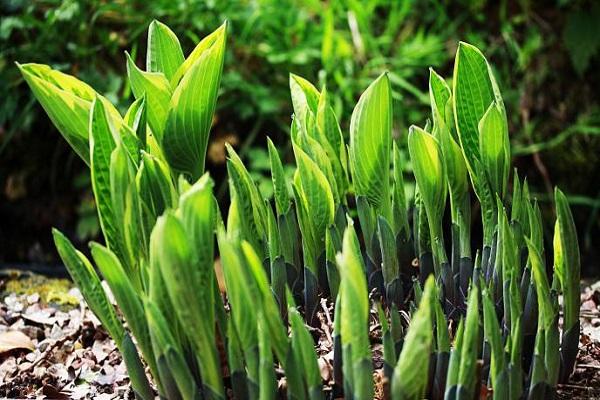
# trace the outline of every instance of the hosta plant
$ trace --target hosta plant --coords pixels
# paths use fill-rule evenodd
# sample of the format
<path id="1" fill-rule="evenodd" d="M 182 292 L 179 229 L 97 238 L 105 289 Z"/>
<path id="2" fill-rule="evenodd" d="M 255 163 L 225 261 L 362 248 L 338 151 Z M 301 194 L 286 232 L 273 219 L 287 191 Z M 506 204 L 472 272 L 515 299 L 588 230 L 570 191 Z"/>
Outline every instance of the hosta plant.
<path id="1" fill-rule="evenodd" d="M 392 138 L 393 103 L 388 75 L 384 73 L 365 90 L 354 109 L 348 133 L 341 130 L 326 88 L 320 90 L 298 75 L 289 76 L 294 112 L 289 135 L 296 168 L 293 179 L 287 180 L 277 146 L 268 141 L 274 197 L 264 198 L 234 148 L 227 146 L 230 207 L 221 213 L 213 193 L 214 182 L 205 171 L 204 160 L 219 87 L 226 36 L 226 24 L 205 38 L 186 58 L 175 34 L 158 21 L 150 24 L 145 70 L 127 54 L 128 77 L 136 99 L 124 116 L 87 84 L 39 64 L 18 65 L 26 80 L 59 131 L 89 166 L 105 244 L 91 243 L 91 261 L 60 232 L 54 231 L 56 246 L 75 283 L 122 353 L 138 398 L 201 399 L 275 399 L 372 398 L 377 393 L 391 399 L 474 399 L 488 386 L 492 399 L 545 399 L 553 396 L 558 382 L 566 381 L 573 369 L 579 338 L 579 255 L 575 228 L 565 195 L 555 189 L 556 220 L 552 254 L 545 250 L 541 212 L 525 181 L 510 171 L 510 148 L 506 111 L 491 67 L 479 49 L 461 42 L 457 49 L 452 86 L 432 69 L 430 76 L 431 119 L 424 127 L 412 126 L 408 133 L 408 150 L 416 184 L 414 202 L 406 202 L 404 156 Z M 481 225 L 482 247 L 473 251 L 472 224 Z M 111 305 L 100 281 L 107 281 L 121 313 Z M 381 339 L 383 354 L 374 355 L 373 344 Z M 545 259 L 553 259 L 553 274 L 549 274 Z"/>

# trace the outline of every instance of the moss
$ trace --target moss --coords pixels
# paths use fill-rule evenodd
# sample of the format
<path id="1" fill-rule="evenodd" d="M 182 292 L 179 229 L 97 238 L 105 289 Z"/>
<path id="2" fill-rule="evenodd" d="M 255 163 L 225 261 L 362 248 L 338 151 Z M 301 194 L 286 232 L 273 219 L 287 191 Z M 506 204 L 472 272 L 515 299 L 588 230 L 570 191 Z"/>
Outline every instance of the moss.
<path id="1" fill-rule="evenodd" d="M 23 295 L 28 295 L 39 294 L 41 301 L 46 304 L 52 303 L 60 305 L 77 305 L 81 301 L 75 296 L 69 294 L 70 289 L 73 288 L 72 282 L 66 279 L 49 278 L 39 275 L 33 275 L 9 280 L 6 284 L 5 292 L 12 292 Z"/>

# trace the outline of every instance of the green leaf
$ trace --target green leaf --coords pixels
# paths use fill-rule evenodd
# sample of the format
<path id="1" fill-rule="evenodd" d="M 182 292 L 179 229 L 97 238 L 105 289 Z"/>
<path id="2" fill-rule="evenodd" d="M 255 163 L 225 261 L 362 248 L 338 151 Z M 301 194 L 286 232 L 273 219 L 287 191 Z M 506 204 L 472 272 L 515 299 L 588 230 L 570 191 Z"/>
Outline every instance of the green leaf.
<path id="1" fill-rule="evenodd" d="M 587 7 L 579 7 L 569 8 L 562 34 L 564 45 L 568 51 L 573 65 L 577 73 L 581 76 L 586 72 L 591 60 L 597 55 L 600 48 L 600 40 L 597 34 L 597 22 L 600 17 L 600 6 L 594 2 Z"/>
<path id="2" fill-rule="evenodd" d="M 266 240 L 268 233 L 268 227 L 267 216 L 263 199 L 254 181 L 238 155 L 230 145 L 226 143 L 226 148 L 229 156 L 227 167 L 230 180 L 230 185 L 234 190 L 240 216 L 240 223 L 242 231 L 242 238 L 251 242 L 254 248 L 258 250 L 262 258 L 264 251 L 262 245 Z"/>
<path id="3" fill-rule="evenodd" d="M 141 199 L 150 215 L 151 221 L 150 229 L 153 227 L 156 220 L 166 209 L 176 206 L 177 196 L 176 190 L 170 176 L 168 166 L 158 158 L 148 153 L 143 152 L 141 165 L 136 176 L 136 184 Z"/>
<path id="4" fill-rule="evenodd" d="M 422 129 L 413 125 L 409 128 L 408 146 L 413 166 L 416 181 L 422 198 L 428 213 L 430 224 L 434 223 L 439 225 L 445 206 L 447 193 L 444 169 L 440 147 L 437 141 L 433 136 Z"/>
<path id="5" fill-rule="evenodd" d="M 551 387 L 555 387 L 558 380 L 560 363 L 559 337 L 558 324 L 558 309 L 555 304 L 556 299 L 550 288 L 546 271 L 540 252 L 535 243 L 527 238 L 525 240 L 529 253 L 529 260 L 534 281 L 539 315 L 538 316 L 538 326 L 535 352 L 538 357 L 542 358 L 543 362 L 545 379 Z M 542 368 L 538 365 L 534 365 L 534 372 L 540 373 L 536 369 Z M 542 361 L 536 358 L 534 362 L 540 363 Z"/>
<path id="6" fill-rule="evenodd" d="M 429 276 L 425 284 L 425 289 L 417 310 L 413 315 L 405 339 L 404 344 L 394 371 L 391 394 L 393 400 L 410 399 L 423 399 L 427 388 L 430 357 L 433 342 L 432 309 L 432 301 L 437 301 L 435 297 L 435 282 L 433 276 Z"/>
<path id="7" fill-rule="evenodd" d="M 331 104 L 330 96 L 324 87 L 320 95 L 317 110 L 317 127 L 322 135 L 324 136 L 329 143 L 332 149 L 336 152 L 335 156 L 340 162 L 345 171 L 347 167 L 346 164 L 346 150 L 342 132 L 337 118 Z"/>
<path id="8" fill-rule="evenodd" d="M 555 226 L 554 245 L 554 269 L 559 281 L 564 297 L 564 330 L 568 330 L 579 321 L 580 297 L 579 293 L 580 275 L 580 254 L 576 230 L 571 211 L 566 196 L 557 187 L 555 190 L 555 202 L 557 217 Z"/>
<path id="9" fill-rule="evenodd" d="M 296 173 L 294 184 L 298 197 L 296 201 L 299 211 L 306 213 L 304 220 L 306 223 L 303 230 L 303 235 L 309 235 L 313 239 L 307 244 L 309 253 L 306 258 L 305 264 L 315 273 L 316 271 L 316 260 L 325 249 L 325 233 L 327 228 L 333 223 L 334 213 L 334 202 L 331 188 L 325 176 L 314 161 L 301 149 L 295 146 L 294 151 L 298 167 Z M 310 233 L 305 231 L 310 230 Z"/>
<path id="10" fill-rule="evenodd" d="M 119 226 L 120 221 L 116 220 L 112 202 L 110 176 L 111 156 L 113 151 L 120 140 L 118 134 L 109 120 L 103 103 L 97 98 L 92 105 L 89 128 L 90 132 L 90 163 L 92 186 L 99 216 L 100 224 L 108 247 L 112 250 L 120 257 L 125 257 L 126 253 L 124 246 L 122 237 Z"/>
<path id="11" fill-rule="evenodd" d="M 147 56 L 146 61 L 146 68 L 148 72 L 156 72 L 163 73 L 167 80 L 171 80 L 176 72 L 184 61 L 183 53 L 177 36 L 164 24 L 154 19 L 150 25 L 148 31 Z"/>
<path id="12" fill-rule="evenodd" d="M 222 39 L 226 32 L 227 22 L 224 22 L 221 26 L 201 40 L 190 54 L 184 61 L 170 80 L 170 84 L 173 88 L 177 87 L 183 77 L 192 67 L 204 53 L 205 51 L 209 49 L 217 42 Z"/>
<path id="13" fill-rule="evenodd" d="M 442 304 L 440 299 L 439 289 L 436 296 L 438 300 L 433 303 L 432 305 L 434 309 L 436 326 L 436 347 L 437 352 L 446 353 L 450 352 L 450 340 L 448 330 L 448 322 L 442 308 Z"/>
<path id="14" fill-rule="evenodd" d="M 488 180 L 493 191 L 503 198 L 506 192 L 510 168 L 510 146 L 507 123 L 503 108 L 493 101 L 479 122 L 480 146 L 480 152 L 482 163 L 485 169 Z"/>
<path id="15" fill-rule="evenodd" d="M 373 382 L 372 375 L 371 354 L 368 331 L 369 327 L 369 304 L 367 284 L 365 274 L 365 268 L 360 248 L 352 220 L 349 217 L 347 229 L 344 233 L 342 252 L 336 257 L 341 277 L 340 289 L 341 315 L 337 316 L 341 319 L 341 336 L 343 351 L 343 361 L 344 371 L 351 371 L 349 375 L 345 372 L 346 377 L 351 387 L 353 399 L 362 399 L 373 398 Z"/>
<path id="16" fill-rule="evenodd" d="M 195 260 L 200 268 L 196 272 L 196 284 L 209 287 L 214 283 L 214 270 L 213 266 L 214 256 L 214 234 L 217 215 L 217 205 L 213 196 L 213 189 L 214 183 L 207 173 L 205 174 L 184 193 L 180 196 L 178 215 L 185 228 L 188 237 L 187 241 L 192 245 Z M 212 304 L 214 300 L 210 294 L 205 299 L 208 305 Z M 215 315 L 207 314 L 205 318 L 213 319 Z"/>
<path id="17" fill-rule="evenodd" d="M 53 123 L 65 139 L 86 164 L 90 165 L 90 148 L 88 140 L 89 134 L 89 116 L 92 103 L 96 98 L 100 98 L 116 128 L 120 128 L 121 118 L 118 112 L 107 99 L 97 94 L 90 86 L 75 78 L 53 69 L 46 65 L 38 64 L 17 64 L 22 75 Z"/>
<path id="18" fill-rule="evenodd" d="M 335 173 L 333 164 L 335 161 L 325 150 L 319 141 L 309 136 L 302 136 L 292 140 L 293 147 L 294 149 L 298 148 L 305 152 L 317 165 L 326 177 L 334 199 L 334 204 L 338 204 L 342 203 L 338 189 L 338 180 Z M 327 142 L 324 143 L 328 146 Z"/>
<path id="19" fill-rule="evenodd" d="M 316 116 L 320 95 L 317 89 L 307 80 L 297 75 L 290 74 L 289 81 L 290 89 L 292 100 L 295 118 L 306 133 L 307 116 L 309 112 Z"/>
<path id="20" fill-rule="evenodd" d="M 387 73 L 384 73 L 371 84 L 361 96 L 352 114 L 350 126 L 350 134 L 349 157 L 355 191 L 356 195 L 366 196 L 370 204 L 382 215 L 388 220 L 391 220 L 390 190 L 389 186 L 390 157 L 392 142 L 392 102 L 390 82 Z"/>
<path id="21" fill-rule="evenodd" d="M 471 175 L 472 186 L 479 200 L 481 207 L 482 221 L 484 233 L 484 246 L 491 246 L 494 232 L 497 213 L 496 205 L 492 191 L 488 181 L 485 177 L 485 169 L 481 161 L 476 160 L 475 163 L 475 167 L 476 173 Z"/>
<path id="22" fill-rule="evenodd" d="M 303 378 L 308 389 L 310 398 L 318 400 L 323 398 L 322 392 L 323 386 L 315 349 L 313 340 L 300 315 L 292 304 L 288 309 L 288 313 L 291 327 L 291 346 L 292 350 L 295 354 L 295 358 L 300 361 Z"/>
<path id="23" fill-rule="evenodd" d="M 134 101 L 129 108 L 124 118 L 125 123 L 135 132 L 140 142 L 141 150 L 145 150 L 147 141 L 147 108 L 146 97 L 142 95 L 142 97 Z"/>
<path id="24" fill-rule="evenodd" d="M 268 278 L 264 270 L 264 268 L 256 252 L 248 242 L 243 242 L 241 246 L 249 268 L 259 293 L 259 297 L 255 299 L 259 301 L 259 308 L 262 308 L 264 318 L 265 328 L 269 330 L 269 337 L 276 355 L 282 363 L 285 362 L 286 351 L 287 347 L 287 333 L 282 321 L 278 310 L 278 306 L 272 293 Z"/>
<path id="25" fill-rule="evenodd" d="M 226 37 L 225 27 L 215 39 L 214 43 L 201 54 L 181 79 L 170 100 L 168 116 L 162 141 L 162 145 L 166 159 L 171 167 L 177 172 L 185 174 L 192 181 L 197 179 L 204 173 L 205 159 L 209 134 L 213 119 L 223 65 Z"/>
<path id="26" fill-rule="evenodd" d="M 464 331 L 464 318 L 461 317 L 459 321 L 458 327 L 455 335 L 454 346 L 451 352 L 448 367 L 445 397 L 448 398 L 455 398 L 456 394 L 456 386 L 458 386 L 461 361 L 461 353 Z"/>
<path id="27" fill-rule="evenodd" d="M 258 325 L 259 349 L 260 364 L 259 379 L 259 400 L 275 400 L 275 396 L 277 392 L 277 385 L 270 339 L 269 335 L 269 331 L 264 320 L 263 314 L 259 312 Z"/>
<path id="28" fill-rule="evenodd" d="M 221 226 L 217 230 L 217 237 L 229 303 L 231 308 L 231 314 L 246 362 L 249 382 L 250 393 L 254 390 L 254 385 L 258 385 L 258 369 L 259 365 L 258 354 L 258 337 L 256 320 L 259 310 L 255 305 L 256 299 L 259 294 L 255 284 L 249 279 L 250 275 L 241 253 L 240 244 L 237 238 L 228 238 Z M 274 311 L 278 316 L 278 310 Z"/>
<path id="29" fill-rule="evenodd" d="M 235 400 L 248 398 L 248 391 L 247 380 L 243 358 L 243 355 L 240 342 L 234 327 L 233 321 L 230 317 L 227 321 L 227 350 L 228 366 L 231 378 L 231 384 Z"/>
<path id="30" fill-rule="evenodd" d="M 529 253 L 529 260 L 531 264 L 532 273 L 537 295 L 540 316 L 540 320 L 544 329 L 549 329 L 555 320 L 556 314 L 551 297 L 550 288 L 546 274 L 545 267 L 542 262 L 539 251 L 529 239 L 525 238 Z"/>
<path id="31" fill-rule="evenodd" d="M 133 334 L 146 362 L 147 362 L 154 377 L 158 379 L 158 372 L 145 313 L 143 306 L 143 302 L 140 297 L 115 254 L 105 247 L 99 244 L 92 242 L 90 246 L 93 258 L 109 286 L 128 324 L 129 328 Z"/>
<path id="32" fill-rule="evenodd" d="M 395 346 L 394 342 L 386 314 L 381 304 L 382 303 L 377 303 L 378 316 L 381 324 L 384 366 L 384 373 L 387 379 L 391 381 L 393 372 L 393 367 L 397 360 Z M 396 312 L 391 307 L 391 313 Z M 387 385 L 389 386 L 389 381 Z"/>
<path id="33" fill-rule="evenodd" d="M 159 72 L 150 72 L 142 71 L 128 53 L 126 53 L 127 61 L 127 71 L 132 91 L 137 100 L 145 96 L 148 109 L 148 122 L 153 133 L 160 142 L 162 140 L 166 122 L 170 107 L 170 103 L 173 91 L 165 75 Z"/>
<path id="34" fill-rule="evenodd" d="M 139 274 L 136 268 L 139 262 L 138 257 L 145 253 L 145 244 L 140 244 L 139 234 L 144 234 L 142 228 L 139 223 L 140 211 L 138 208 L 139 202 L 135 200 L 137 196 L 131 192 L 135 191 L 135 172 L 126 150 L 122 144 L 118 144 L 110 156 L 110 193 L 112 216 L 113 220 L 122 222 L 116 226 L 119 237 L 123 265 L 129 275 L 134 279 L 133 283 L 138 293 L 142 287 Z"/>
<path id="35" fill-rule="evenodd" d="M 475 393 L 479 393 L 479 379 L 477 375 L 477 362 L 479 351 L 480 342 L 479 321 L 479 309 L 478 290 L 476 285 L 471 286 L 467 306 L 467 310 L 464 329 L 463 338 L 461 345 L 460 367 L 458 379 L 459 387 L 464 390 L 466 399 L 474 398 Z"/>
<path id="36" fill-rule="evenodd" d="M 406 202 L 405 185 L 403 175 L 403 171 L 402 158 L 399 149 L 394 141 L 393 148 L 393 196 L 392 209 L 393 211 L 394 231 L 397 236 L 401 231 L 407 240 L 410 236 L 410 228 L 408 220 L 407 201 Z"/>
<path id="37" fill-rule="evenodd" d="M 337 119 L 330 102 L 327 90 L 324 88 L 320 95 L 317 112 L 317 131 L 319 134 L 319 142 L 322 146 L 331 162 L 332 171 L 335 178 L 335 185 L 343 203 L 348 186 L 347 159 L 346 149 L 342 133 Z"/>
<path id="38" fill-rule="evenodd" d="M 476 161 L 481 159 L 480 150 L 478 125 L 491 103 L 495 102 L 502 111 L 502 117 L 506 119 L 503 102 L 490 66 L 480 50 L 469 44 L 460 41 L 457 51 L 455 60 L 453 82 L 453 108 L 457 132 L 471 175 L 478 175 L 476 168 Z"/>
<path id="39" fill-rule="evenodd" d="M 527 206 L 529 223 L 529 237 L 536 248 L 543 255 L 544 249 L 544 228 L 543 221 L 541 213 L 539 206 L 536 201 L 532 206 L 531 202 L 527 202 Z M 543 261 L 544 259 L 542 255 L 542 263 L 542 264 L 546 264 Z"/>
<path id="40" fill-rule="evenodd" d="M 219 361 L 215 340 L 215 325 L 213 295 L 213 282 L 211 278 L 213 273 L 212 254 L 203 254 L 194 248 L 211 228 L 209 226 L 199 227 L 199 225 L 206 225 L 214 223 L 214 218 L 193 213 L 206 204 L 201 191 L 198 197 L 190 198 L 190 210 L 183 211 L 185 216 L 193 215 L 195 219 L 200 218 L 198 222 L 192 222 L 192 227 L 184 225 L 172 212 L 168 212 L 159 218 L 152 232 L 150 254 L 151 262 L 158 266 L 170 300 L 177 316 L 198 355 L 202 377 L 205 385 L 213 392 L 223 396 L 223 391 Z"/>
<path id="41" fill-rule="evenodd" d="M 386 288 L 396 279 L 400 277 L 399 274 L 400 273 L 398 257 L 398 250 L 396 246 L 396 240 L 390 225 L 383 217 L 379 217 L 377 221 L 377 237 L 380 245 L 382 261 L 381 260 L 383 277 Z"/>
<path id="42" fill-rule="evenodd" d="M 80 252 L 76 250 L 72 244 L 62 233 L 55 229 L 52 230 L 53 235 L 56 248 L 71 277 L 80 290 L 83 296 L 90 308 L 99 319 L 114 340 L 119 346 L 122 341 L 125 333 L 123 326 L 117 316 L 114 308 L 111 304 L 101 284 L 100 280 L 93 267 L 85 256 Z"/>
<path id="43" fill-rule="evenodd" d="M 287 181 L 279 155 L 277 150 L 270 138 L 267 138 L 272 180 L 273 184 L 275 202 L 278 215 L 286 214 L 290 206 L 290 199 Z"/>
<path id="44" fill-rule="evenodd" d="M 138 354 L 137 349 L 128 333 L 126 333 L 120 347 L 120 351 L 125 364 L 134 393 L 142 400 L 153 400 L 155 397 L 154 391 L 149 383 L 144 366 Z M 158 385 L 160 386 L 157 375 L 154 375 Z"/>
<path id="45" fill-rule="evenodd" d="M 409 130 L 408 145 L 414 171 L 416 181 L 419 188 L 419 192 L 426 210 L 428 220 L 431 234 L 432 245 L 437 241 L 443 243 L 443 239 L 441 225 L 446 202 L 447 187 L 441 151 L 438 143 L 434 137 L 422 129 L 412 125 Z M 434 247 L 434 254 L 438 265 L 445 262 L 445 254 L 440 254 Z"/>
<path id="46" fill-rule="evenodd" d="M 168 389 L 166 394 L 168 398 L 178 398 L 179 394 L 183 400 L 195 400 L 200 398 L 199 392 L 190 368 L 186 363 L 180 347 L 173 334 L 170 329 L 169 323 L 160 310 L 152 301 L 146 300 L 144 306 L 148 323 L 152 328 L 150 331 L 153 346 L 156 350 L 157 362 L 160 368 L 164 364 L 162 377 L 166 384 L 166 380 L 164 375 L 165 371 L 175 382 L 177 390 L 174 392 Z M 225 398 L 222 396 L 211 396 L 210 399 L 221 398 Z M 169 388 L 172 385 L 164 385 Z"/>
<path id="47" fill-rule="evenodd" d="M 492 388 L 496 393 L 503 389 L 499 387 L 500 382 L 499 378 L 501 374 L 506 374 L 506 363 L 502 335 L 496 313 L 495 307 L 488 290 L 483 290 L 482 295 L 483 308 L 484 328 L 485 337 L 490 346 L 491 351 L 490 372 L 490 377 Z"/>
<path id="48" fill-rule="evenodd" d="M 444 78 L 439 75 L 430 67 L 429 84 L 429 92 L 433 118 L 435 126 L 439 126 L 441 124 L 448 126 L 449 124 L 449 115 L 446 115 L 447 109 L 447 105 L 451 99 L 452 96 L 450 88 L 444 79 Z"/>

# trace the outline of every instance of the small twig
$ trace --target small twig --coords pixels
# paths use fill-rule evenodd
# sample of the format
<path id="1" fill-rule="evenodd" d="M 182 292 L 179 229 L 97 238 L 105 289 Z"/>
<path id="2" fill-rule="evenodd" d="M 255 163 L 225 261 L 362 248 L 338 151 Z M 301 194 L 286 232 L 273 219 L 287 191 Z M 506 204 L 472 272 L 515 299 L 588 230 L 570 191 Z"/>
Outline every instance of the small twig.
<path id="1" fill-rule="evenodd" d="M 588 386 L 584 386 L 571 384 L 558 384 L 558 387 L 561 388 L 580 389 L 587 390 L 591 390 L 592 388 Z"/>
<path id="2" fill-rule="evenodd" d="M 600 365 L 584 364 L 577 364 L 577 368 L 583 368 L 596 369 L 600 370 Z"/>
<path id="3" fill-rule="evenodd" d="M 321 298 L 320 303 L 327 321 L 326 322 L 323 326 L 323 330 L 327 338 L 330 343 L 334 343 L 330 332 L 330 327 L 334 325 L 333 324 L 329 311 L 326 299 L 325 298 Z"/>

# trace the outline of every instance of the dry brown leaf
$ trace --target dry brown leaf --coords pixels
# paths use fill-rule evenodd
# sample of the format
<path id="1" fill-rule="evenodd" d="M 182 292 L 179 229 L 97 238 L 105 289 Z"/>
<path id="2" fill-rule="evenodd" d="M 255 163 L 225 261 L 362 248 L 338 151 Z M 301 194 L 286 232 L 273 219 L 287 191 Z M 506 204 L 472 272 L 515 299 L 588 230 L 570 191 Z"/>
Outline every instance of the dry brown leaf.
<path id="1" fill-rule="evenodd" d="M 29 337 L 19 331 L 8 331 L 0 333 L 0 355 L 10 351 L 17 349 L 24 349 L 32 351 L 35 349 L 35 346 Z"/>

